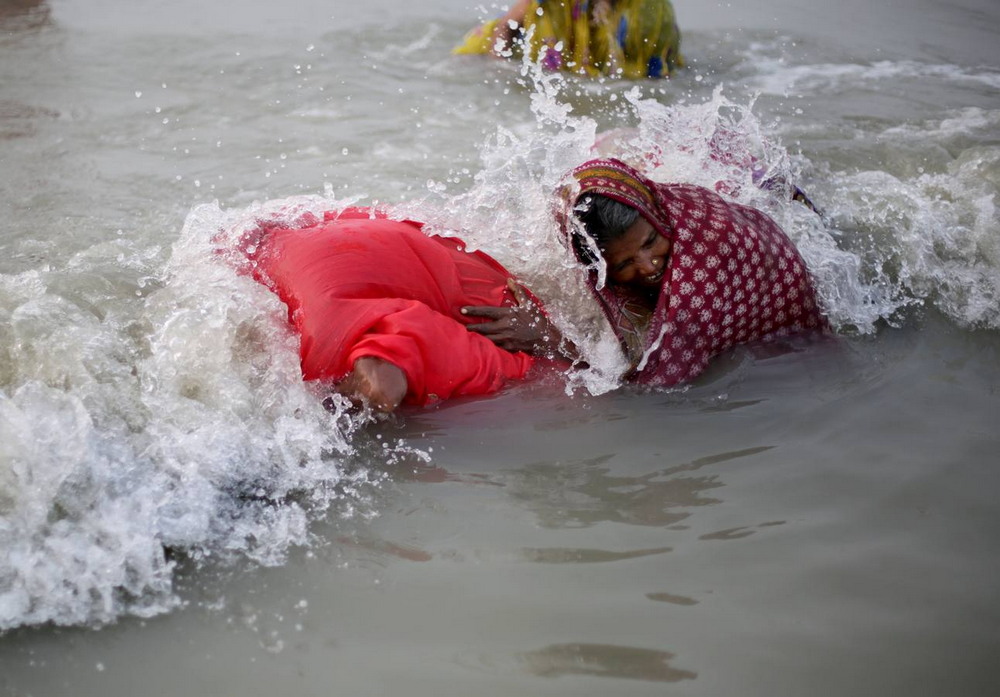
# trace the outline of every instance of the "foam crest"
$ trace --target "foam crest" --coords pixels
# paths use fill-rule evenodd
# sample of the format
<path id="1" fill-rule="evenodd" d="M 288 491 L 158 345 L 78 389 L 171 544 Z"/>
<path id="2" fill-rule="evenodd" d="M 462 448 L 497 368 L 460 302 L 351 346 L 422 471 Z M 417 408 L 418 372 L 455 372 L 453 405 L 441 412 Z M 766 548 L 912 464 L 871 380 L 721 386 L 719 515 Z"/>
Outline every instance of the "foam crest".
<path id="1" fill-rule="evenodd" d="M 166 266 L 152 275 L 147 262 L 135 261 L 134 277 L 119 286 L 96 284 L 109 255 L 84 251 L 59 273 L 37 271 L 0 279 L 0 312 L 12 331 L 0 344 L 11 360 L 0 394 L 0 569 L 0 630 L 26 624 L 97 624 L 111 622 L 123 614 L 148 615 L 169 610 L 178 603 L 169 551 L 196 559 L 242 557 L 266 564 L 282 563 L 292 547 L 308 544 L 310 523 L 337 506 L 337 513 L 351 514 L 362 508 L 368 487 L 379 479 L 355 460 L 356 433 L 369 417 L 348 414 L 342 399 L 323 403 L 325 394 L 301 381 L 296 341 L 287 325 L 285 308 L 263 287 L 237 272 L 221 244 L 260 217 L 290 215 L 330 205 L 321 197 L 226 213 L 213 203 L 193 210 Z M 409 451 L 392 443 L 379 454 L 385 460 Z"/>
<path id="2" fill-rule="evenodd" d="M 10 397 L 0 395 L 0 432 L 3 444 L 0 471 L 0 485 L 4 491 L 0 538 L 5 554 L 0 569 L 0 628 L 50 621 L 66 624 L 113 621 L 123 610 L 142 615 L 169 609 L 176 603 L 170 592 L 171 568 L 155 535 L 158 500 L 167 493 L 148 461 L 138 460 L 125 441 L 98 431 L 84 401 L 71 393 L 36 382 L 26 383 Z"/>
<path id="3" fill-rule="evenodd" d="M 932 64 L 909 60 L 895 61 L 878 61 L 867 64 L 847 63 L 832 63 L 801 65 L 787 65 L 780 56 L 771 58 L 761 53 L 759 44 L 747 57 L 748 62 L 753 62 L 756 75 L 750 82 L 751 86 L 765 94 L 784 96 L 805 92 L 831 92 L 875 85 L 885 81 L 928 80 L 943 80 L 973 88 L 1000 88 L 1000 72 L 985 68 L 975 69 L 949 64 Z"/>
<path id="4" fill-rule="evenodd" d="M 730 200 L 768 212 L 798 245 L 816 281 L 821 301 L 835 327 L 844 332 L 873 333 L 881 324 L 896 324 L 908 307 L 930 302 L 961 326 L 1000 327 L 997 191 L 1000 186 L 1000 148 L 994 142 L 997 113 L 975 108 L 957 110 L 943 120 L 889 128 L 880 137 L 890 150 L 907 151 L 918 144 L 940 151 L 938 172 L 926 171 L 905 158 L 897 164 L 888 159 L 886 171 L 838 172 L 790 152 L 756 114 L 754 101 L 735 103 L 718 88 L 704 103 L 666 105 L 633 87 L 616 104 L 623 126 L 600 133 L 590 117 L 575 114 L 564 97 L 574 87 L 563 78 L 524 71 L 526 80 L 541 80 L 533 94 L 536 128 L 514 133 L 502 127 L 482 147 L 483 168 L 470 192 L 446 202 L 454 216 L 446 222 L 456 227 L 467 226 L 475 243 L 502 260 L 546 300 L 566 333 L 584 346 L 601 377 L 585 376 L 581 385 L 596 391 L 613 388 L 620 366 L 611 355 L 599 313 L 592 310 L 576 264 L 562 244 L 551 214 L 552 192 L 566 170 L 594 156 L 616 156 L 645 171 L 654 181 L 687 181 L 718 191 Z M 825 215 L 818 215 L 789 198 L 790 186 L 808 181 Z M 768 180 L 780 185 L 759 186 Z"/>
<path id="5" fill-rule="evenodd" d="M 613 96 L 623 126 L 601 133 L 594 118 L 576 114 L 565 96 L 577 88 L 563 76 L 542 73 L 526 65 L 522 70 L 523 81 L 531 88 L 535 123 L 516 131 L 500 126 L 481 148 L 482 168 L 469 192 L 450 198 L 430 196 L 407 211 L 415 217 L 433 222 L 432 229 L 448 234 L 458 234 L 504 263 L 543 299 L 562 331 L 581 347 L 592 369 L 571 373 L 570 389 L 581 387 L 597 393 L 618 387 L 624 366 L 612 336 L 583 281 L 583 272 L 562 241 L 552 214 L 553 194 L 568 169 L 596 156 L 614 156 L 631 163 L 654 180 L 691 182 L 718 191 L 733 201 L 761 209 L 776 219 L 796 242 L 816 278 L 821 299 L 836 327 L 867 332 L 909 302 L 898 286 L 890 284 L 854 248 L 840 244 L 844 231 L 790 199 L 791 185 L 801 181 L 812 163 L 792 156 L 754 113 L 754 101 L 743 104 L 730 101 L 719 88 L 704 103 L 668 105 L 645 95 L 638 85 Z M 772 186 L 760 187 L 762 181 L 777 182 Z"/>
<path id="6" fill-rule="evenodd" d="M 997 201 L 1000 190 L 1000 145 L 996 142 L 995 129 L 1000 113 L 971 108 L 953 112 L 947 118 L 885 129 L 878 136 L 886 152 L 913 152 L 920 156 L 896 161 L 886 158 L 885 169 L 829 173 L 831 219 L 848 233 L 843 243 L 853 246 L 865 261 L 859 273 L 874 280 L 908 303 L 930 303 L 962 328 L 1000 328 L 1000 243 L 997 236 L 1000 223 Z"/>

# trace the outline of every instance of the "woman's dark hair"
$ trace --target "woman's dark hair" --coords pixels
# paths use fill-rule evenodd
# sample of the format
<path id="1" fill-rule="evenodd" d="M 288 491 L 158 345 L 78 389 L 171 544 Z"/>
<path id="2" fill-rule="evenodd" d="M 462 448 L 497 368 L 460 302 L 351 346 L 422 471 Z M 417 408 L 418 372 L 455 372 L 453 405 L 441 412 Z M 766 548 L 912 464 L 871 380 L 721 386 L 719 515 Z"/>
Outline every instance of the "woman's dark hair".
<path id="1" fill-rule="evenodd" d="M 639 211 L 623 203 L 599 194 L 586 194 L 578 199 L 576 209 L 579 226 L 571 232 L 571 242 L 577 258 L 583 263 L 591 264 L 597 261 L 594 245 L 602 251 L 609 243 L 622 236 L 625 232 L 639 217 Z"/>

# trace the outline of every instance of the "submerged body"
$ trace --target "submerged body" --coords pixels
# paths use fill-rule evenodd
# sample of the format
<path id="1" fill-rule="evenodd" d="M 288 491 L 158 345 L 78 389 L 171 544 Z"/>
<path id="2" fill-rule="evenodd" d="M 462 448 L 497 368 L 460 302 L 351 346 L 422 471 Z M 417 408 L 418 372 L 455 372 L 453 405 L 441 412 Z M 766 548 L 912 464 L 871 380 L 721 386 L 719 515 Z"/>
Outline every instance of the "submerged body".
<path id="1" fill-rule="evenodd" d="M 506 282 L 512 277 L 501 265 L 483 253 L 465 251 L 461 239 L 426 236 L 419 223 L 390 220 L 369 209 L 347 209 L 303 229 L 268 229 L 249 245 L 254 277 L 275 291 L 288 308 L 289 320 L 301 336 L 300 353 L 303 377 L 307 380 L 328 380 L 351 392 L 359 388 L 363 397 L 365 384 L 389 382 L 392 393 L 399 388 L 398 375 L 386 365 L 395 367 L 405 378 L 401 394 L 375 405 L 389 411 L 401 402 L 418 405 L 457 396 L 485 394 L 499 389 L 506 380 L 523 378 L 533 360 L 523 353 L 510 353 L 464 327 L 475 319 L 460 314 L 460 307 L 471 303 L 502 305 L 514 301 Z"/>
<path id="2" fill-rule="evenodd" d="M 562 70 L 594 77 L 603 75 L 631 79 L 668 77 L 674 69 L 683 65 L 680 49 L 681 37 L 670 0 L 599 0 L 595 3 L 584 0 L 519 0 L 505 15 L 472 30 L 453 52 L 461 54 L 485 54 L 510 55 L 525 53 L 531 61 L 537 61 L 549 70 Z"/>

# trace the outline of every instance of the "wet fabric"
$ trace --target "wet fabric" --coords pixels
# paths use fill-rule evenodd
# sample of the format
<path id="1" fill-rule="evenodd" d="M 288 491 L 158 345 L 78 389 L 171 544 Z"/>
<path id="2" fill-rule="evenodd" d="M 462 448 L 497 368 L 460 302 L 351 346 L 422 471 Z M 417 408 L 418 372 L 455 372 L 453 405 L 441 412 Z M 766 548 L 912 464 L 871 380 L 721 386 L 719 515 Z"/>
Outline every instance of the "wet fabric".
<path id="1" fill-rule="evenodd" d="M 530 59 L 553 71 L 562 70 L 594 76 L 606 75 L 634 79 L 668 77 L 671 71 L 684 64 L 680 51 L 681 36 L 670 0 L 613 0 L 609 2 L 590 2 L 586 0 L 535 0 L 528 6 L 523 24 L 524 39 L 520 51 L 526 50 Z M 499 20 L 493 20 L 471 31 L 453 53 L 490 54 L 493 32 Z"/>
<path id="2" fill-rule="evenodd" d="M 263 230 L 242 245 L 251 259 L 253 276 L 276 292 L 288 308 L 289 320 L 301 336 L 300 353 L 303 376 L 306 380 L 340 380 L 351 370 L 356 359 L 367 356 L 386 360 L 403 370 L 409 383 L 405 403 L 422 405 L 434 400 L 497 391 L 506 380 L 522 378 L 533 362 L 526 354 L 507 352 L 465 327 L 474 320 L 459 314 L 463 305 L 500 305 L 514 303 L 506 284 L 511 275 L 496 261 L 481 252 L 466 252 L 462 240 L 424 235 L 419 223 L 390 220 L 369 209 L 348 209 L 304 228 Z"/>
<path id="3" fill-rule="evenodd" d="M 596 270 L 590 276 L 591 287 L 602 306 L 633 368 L 627 379 L 647 385 L 668 386 L 693 379 L 703 371 L 713 357 L 738 344 L 771 339 L 802 332 L 828 330 L 807 266 L 792 242 L 770 217 L 752 208 L 729 202 L 713 191 L 695 185 L 654 183 L 620 160 L 592 160 L 575 169 L 562 194 L 567 207 L 572 207 L 586 193 L 600 194 L 634 207 L 658 232 L 672 242 L 666 277 L 653 309 L 625 286 L 601 285 Z M 563 216 L 563 226 L 569 233 L 573 218 L 570 211 Z"/>

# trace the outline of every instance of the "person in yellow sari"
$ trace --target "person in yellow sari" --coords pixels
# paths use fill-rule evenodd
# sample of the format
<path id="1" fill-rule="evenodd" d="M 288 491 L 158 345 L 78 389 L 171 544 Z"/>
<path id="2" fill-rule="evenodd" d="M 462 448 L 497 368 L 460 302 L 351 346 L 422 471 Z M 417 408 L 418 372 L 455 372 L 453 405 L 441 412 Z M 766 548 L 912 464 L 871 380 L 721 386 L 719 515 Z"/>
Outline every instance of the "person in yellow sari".
<path id="1" fill-rule="evenodd" d="M 636 79 L 668 77 L 673 70 L 684 65 L 680 50 L 681 37 L 670 0 L 518 0 L 507 13 L 470 31 L 461 44 L 452 51 L 456 54 L 492 54 L 505 57 L 520 56 L 526 52 L 530 60 L 539 62 L 548 70 L 563 70 L 593 77 L 608 76 Z"/>

